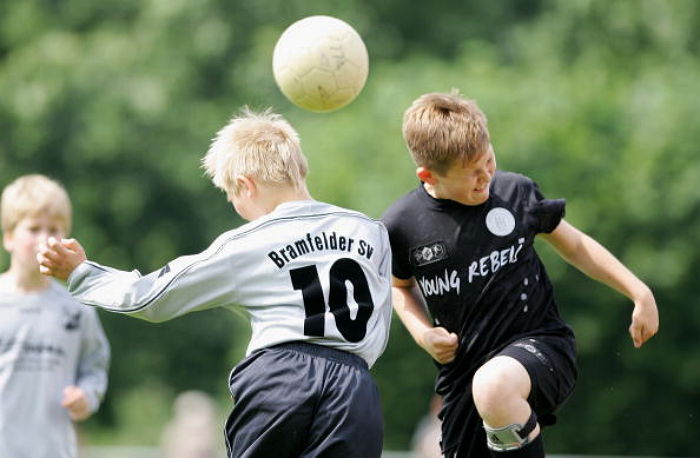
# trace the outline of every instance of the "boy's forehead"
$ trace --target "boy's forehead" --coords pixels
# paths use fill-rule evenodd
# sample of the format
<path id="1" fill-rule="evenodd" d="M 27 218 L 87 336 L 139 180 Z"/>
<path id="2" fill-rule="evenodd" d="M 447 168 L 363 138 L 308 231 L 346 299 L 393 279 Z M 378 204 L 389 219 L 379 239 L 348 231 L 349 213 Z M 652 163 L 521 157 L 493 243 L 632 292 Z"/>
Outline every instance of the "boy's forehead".
<path id="1" fill-rule="evenodd" d="M 65 222 L 64 218 L 57 212 L 51 212 L 46 210 L 41 212 L 34 212 L 26 214 L 20 217 L 17 221 L 16 225 L 43 224 L 48 224 L 57 225 L 64 229 Z"/>
<path id="2" fill-rule="evenodd" d="M 448 174 L 453 173 L 461 173 L 470 171 L 480 166 L 483 161 L 486 157 L 491 155 L 491 151 L 490 148 L 485 151 L 483 151 L 475 155 L 470 158 L 457 159 L 448 167 L 447 172 Z"/>

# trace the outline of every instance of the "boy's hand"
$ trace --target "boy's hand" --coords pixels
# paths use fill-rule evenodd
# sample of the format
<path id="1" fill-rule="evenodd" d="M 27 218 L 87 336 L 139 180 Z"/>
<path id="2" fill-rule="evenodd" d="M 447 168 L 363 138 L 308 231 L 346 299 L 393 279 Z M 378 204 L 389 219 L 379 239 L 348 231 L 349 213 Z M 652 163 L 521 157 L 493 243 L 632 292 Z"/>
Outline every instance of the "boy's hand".
<path id="1" fill-rule="evenodd" d="M 65 281 L 77 266 L 87 259 L 84 249 L 75 239 L 64 239 L 60 240 L 50 237 L 47 241 L 46 245 L 40 247 L 37 257 L 40 267 L 40 272 L 45 275 L 50 275 Z"/>
<path id="2" fill-rule="evenodd" d="M 650 290 L 641 299 L 635 300 L 635 306 L 632 315 L 632 322 L 629 328 L 629 332 L 632 338 L 635 347 L 639 348 L 648 340 L 657 333 L 659 325 L 659 318 L 658 311 L 654 297 Z"/>
<path id="3" fill-rule="evenodd" d="M 432 327 L 423 334 L 423 348 L 437 361 L 442 364 L 446 364 L 454 360 L 459 343 L 457 334 L 448 332 L 444 327 Z"/>
<path id="4" fill-rule="evenodd" d="M 86 419 L 91 414 L 87 397 L 83 389 L 72 385 L 67 387 L 63 391 L 63 397 L 61 403 L 62 406 L 68 410 L 70 418 L 75 421 L 80 421 Z"/>

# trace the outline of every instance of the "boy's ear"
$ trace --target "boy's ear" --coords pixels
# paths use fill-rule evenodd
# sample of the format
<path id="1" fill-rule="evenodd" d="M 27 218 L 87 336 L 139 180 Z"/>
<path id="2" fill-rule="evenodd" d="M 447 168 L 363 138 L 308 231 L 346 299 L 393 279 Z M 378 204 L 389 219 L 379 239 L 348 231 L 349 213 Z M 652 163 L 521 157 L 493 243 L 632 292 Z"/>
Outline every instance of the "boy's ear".
<path id="1" fill-rule="evenodd" d="M 248 176 L 242 175 L 238 175 L 235 180 L 236 180 L 236 184 L 241 193 L 243 193 L 248 197 L 253 197 L 257 192 L 257 186 L 254 180 Z"/>
<path id="2" fill-rule="evenodd" d="M 433 186 L 436 182 L 432 172 L 428 169 L 422 166 L 418 166 L 416 170 L 416 175 L 419 179 L 421 181 L 429 184 Z"/>
<path id="3" fill-rule="evenodd" d="M 9 253 L 12 251 L 12 237 L 11 232 L 8 231 L 3 233 L 3 246 L 5 250 Z"/>

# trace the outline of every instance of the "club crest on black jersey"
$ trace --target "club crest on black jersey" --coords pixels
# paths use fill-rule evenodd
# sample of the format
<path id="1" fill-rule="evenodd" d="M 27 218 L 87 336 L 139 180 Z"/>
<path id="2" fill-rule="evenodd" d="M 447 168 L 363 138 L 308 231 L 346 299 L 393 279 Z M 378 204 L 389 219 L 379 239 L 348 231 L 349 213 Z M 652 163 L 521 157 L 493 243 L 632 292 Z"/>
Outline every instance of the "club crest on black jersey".
<path id="1" fill-rule="evenodd" d="M 446 243 L 439 241 L 417 247 L 411 249 L 410 254 L 411 263 L 417 267 L 424 266 L 447 258 L 447 254 Z"/>

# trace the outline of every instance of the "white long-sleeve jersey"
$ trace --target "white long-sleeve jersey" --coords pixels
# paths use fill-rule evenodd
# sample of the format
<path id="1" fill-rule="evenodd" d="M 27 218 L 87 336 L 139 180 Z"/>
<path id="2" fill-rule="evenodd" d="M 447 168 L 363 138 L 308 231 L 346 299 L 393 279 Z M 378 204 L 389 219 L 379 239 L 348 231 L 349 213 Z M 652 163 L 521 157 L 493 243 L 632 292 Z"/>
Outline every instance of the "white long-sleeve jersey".
<path id="1" fill-rule="evenodd" d="M 76 436 L 67 410 L 61 406 L 63 388 L 76 384 L 86 392 L 91 411 L 95 411 L 106 390 L 109 358 L 109 346 L 95 310 L 81 305 L 67 293 L 61 285 L 52 281 L 49 287 L 42 291 L 28 294 L 0 293 L 0 458 L 74 458 L 78 456 Z"/>
<path id="2" fill-rule="evenodd" d="M 84 304 L 98 306 L 110 311 L 125 313 L 151 321 L 164 321 L 187 313 L 216 307 L 235 308 L 242 307 L 249 315 L 253 334 L 246 353 L 288 341 L 305 341 L 360 355 L 371 367 L 386 347 L 391 317 L 390 250 L 387 232 L 382 223 L 357 212 L 312 200 L 284 202 L 270 214 L 221 235 L 203 253 L 176 258 L 159 270 L 143 276 L 137 271 L 127 272 L 108 268 L 86 260 L 69 277 L 69 291 Z"/>

